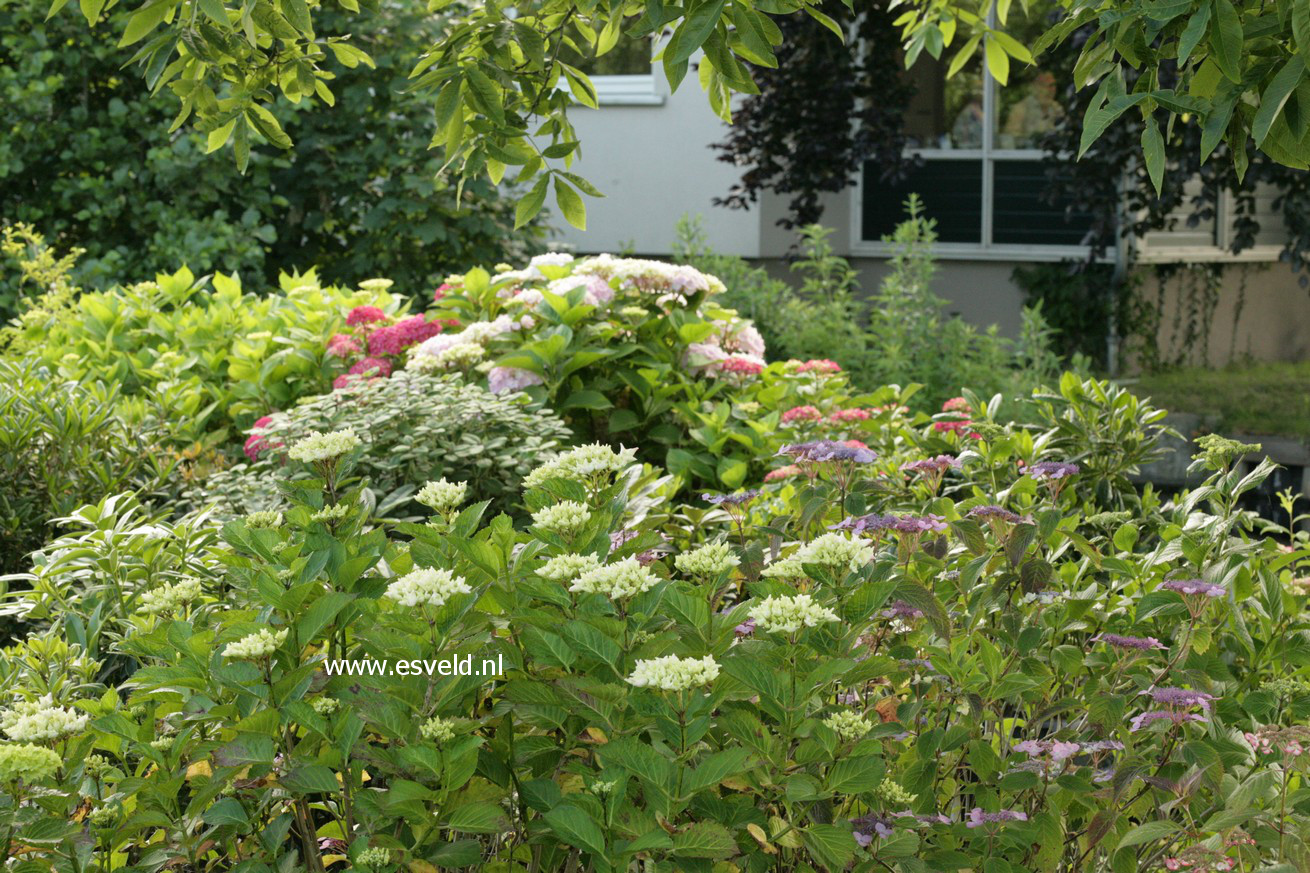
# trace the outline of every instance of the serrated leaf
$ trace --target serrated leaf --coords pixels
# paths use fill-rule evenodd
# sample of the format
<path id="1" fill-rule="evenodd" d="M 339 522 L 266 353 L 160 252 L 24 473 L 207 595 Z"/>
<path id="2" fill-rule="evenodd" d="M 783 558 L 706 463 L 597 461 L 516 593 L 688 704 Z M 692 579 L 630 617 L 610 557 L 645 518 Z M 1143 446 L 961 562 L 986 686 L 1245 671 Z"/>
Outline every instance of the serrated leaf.
<path id="1" fill-rule="evenodd" d="M 554 186 L 556 203 L 566 220 L 579 230 L 586 230 L 586 209 L 581 197 L 570 185 L 557 175 L 554 180 Z"/>

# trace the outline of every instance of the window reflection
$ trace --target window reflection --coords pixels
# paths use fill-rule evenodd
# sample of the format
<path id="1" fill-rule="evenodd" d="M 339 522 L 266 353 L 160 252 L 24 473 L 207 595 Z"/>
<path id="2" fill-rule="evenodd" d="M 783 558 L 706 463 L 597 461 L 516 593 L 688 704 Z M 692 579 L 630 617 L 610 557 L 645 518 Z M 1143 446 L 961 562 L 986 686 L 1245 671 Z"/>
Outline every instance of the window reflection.
<path id="1" fill-rule="evenodd" d="M 908 145 L 913 148 L 932 149 L 981 149 L 985 123 L 983 105 L 983 82 L 979 59 L 975 57 L 953 77 L 946 79 L 946 60 L 938 61 L 926 55 L 921 57 L 907 74 L 915 88 L 905 116 Z"/>

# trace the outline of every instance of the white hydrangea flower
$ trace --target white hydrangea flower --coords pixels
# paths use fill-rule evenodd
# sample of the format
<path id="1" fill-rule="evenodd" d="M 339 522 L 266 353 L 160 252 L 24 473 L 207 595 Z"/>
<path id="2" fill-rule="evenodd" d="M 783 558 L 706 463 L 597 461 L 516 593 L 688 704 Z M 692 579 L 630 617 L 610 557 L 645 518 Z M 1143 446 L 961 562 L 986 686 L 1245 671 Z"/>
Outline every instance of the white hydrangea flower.
<path id="1" fill-rule="evenodd" d="M 793 633 L 804 627 L 814 627 L 823 622 L 839 621 L 839 617 L 833 611 L 814 602 L 812 595 L 800 594 L 792 596 L 769 596 L 749 610 L 748 614 L 761 630 L 785 633 Z"/>
<path id="2" fill-rule="evenodd" d="M 483 360 L 485 356 L 485 349 L 479 343 L 466 341 L 454 344 L 438 353 L 435 358 L 436 362 L 444 368 L 466 369 L 474 366 Z"/>
<path id="3" fill-rule="evenodd" d="M 582 503 L 566 500 L 539 510 L 531 515 L 534 526 L 565 536 L 578 532 L 592 518 L 589 509 Z"/>
<path id="4" fill-rule="evenodd" d="M 89 716 L 72 708 L 59 706 L 54 703 L 51 695 L 45 695 L 35 700 L 19 701 L 0 714 L 0 730 L 10 739 L 18 743 L 47 743 L 80 732 L 86 727 Z"/>
<path id="5" fill-rule="evenodd" d="M 823 723 L 837 734 L 842 741 L 853 741 L 863 737 L 872 729 L 872 725 L 865 716 L 853 710 L 844 710 L 835 713 L 824 719 Z"/>
<path id="6" fill-rule="evenodd" d="M 419 346 L 410 350 L 405 366 L 407 371 L 423 374 L 433 374 L 443 372 L 445 368 L 438 356 L 422 352 Z"/>
<path id="7" fill-rule="evenodd" d="M 900 783 L 890 779 L 884 779 L 875 790 L 875 794 L 888 808 L 895 807 L 907 807 L 914 803 L 918 795 L 909 793 Z"/>
<path id="8" fill-rule="evenodd" d="M 339 701 L 331 697 L 317 697 L 311 700 L 310 704 L 314 711 L 320 715 L 327 716 L 338 710 L 339 706 Z"/>
<path id="9" fill-rule="evenodd" d="M 379 847 L 370 847 L 360 851 L 356 857 L 356 862 L 359 866 L 369 869 L 385 866 L 391 863 L 392 853 L 390 849 Z"/>
<path id="10" fill-rule="evenodd" d="M 671 655 L 658 658 L 638 660 L 632 675 L 627 678 L 628 683 L 638 687 L 649 687 L 667 691 L 681 691 L 710 684 L 719 674 L 719 665 L 711 655 L 700 659 L 686 658 Z"/>
<path id="11" fill-rule="evenodd" d="M 531 257 L 529 264 L 530 267 L 539 267 L 543 265 L 558 266 L 566 266 L 570 264 L 575 260 L 572 254 L 560 252 L 548 252 Z"/>
<path id="12" fill-rule="evenodd" d="M 10 784 L 20 779 L 27 783 L 37 782 L 49 778 L 57 773 L 62 763 L 62 759 L 55 751 L 32 744 L 0 744 L 0 784 Z"/>
<path id="13" fill-rule="evenodd" d="M 831 532 L 822 535 L 801 547 L 792 557 L 801 565 L 812 564 L 835 567 L 843 567 L 853 571 L 858 569 L 873 559 L 876 550 L 866 542 L 843 533 Z"/>
<path id="14" fill-rule="evenodd" d="M 351 507 L 345 503 L 338 503 L 319 510 L 311 515 L 311 521 L 329 523 L 339 521 L 347 517 L 351 511 Z"/>
<path id="15" fill-rule="evenodd" d="M 602 477 L 621 472 L 635 461 L 635 449 L 620 448 L 617 452 L 611 446 L 595 443 L 576 447 L 535 468 L 524 480 L 524 487 L 532 488 L 550 479 L 557 478 L 587 483 L 594 482 Z"/>
<path id="16" fill-rule="evenodd" d="M 434 741 L 438 746 L 453 740 L 457 734 L 457 725 L 456 721 L 436 717 L 432 717 L 420 727 L 420 733 L 424 738 Z"/>
<path id="17" fill-rule="evenodd" d="M 679 555 L 674 560 L 676 568 L 685 574 L 696 577 L 712 577 L 740 565 L 740 560 L 726 543 L 711 543 Z"/>
<path id="18" fill-rule="evenodd" d="M 551 558 L 537 570 L 537 575 L 560 583 L 571 582 L 583 573 L 596 568 L 600 566 L 600 562 L 596 555 L 565 554 Z"/>
<path id="19" fill-rule="evenodd" d="M 458 507 L 467 498 L 468 482 L 450 482 L 444 477 L 438 480 L 426 483 L 418 492 L 415 498 L 419 503 L 428 507 L 437 512 L 448 512 Z"/>
<path id="20" fill-rule="evenodd" d="M 329 460 L 347 454 L 363 444 L 351 428 L 324 434 L 316 431 L 300 440 L 289 449 L 288 456 L 293 460 L 310 463 Z"/>
<path id="21" fill-rule="evenodd" d="M 602 594 L 613 600 L 625 599 L 646 591 L 655 586 L 661 580 L 652 571 L 640 564 L 635 557 L 630 557 L 616 563 L 600 566 L 581 574 L 568 590 L 576 592 Z"/>
<path id="22" fill-rule="evenodd" d="M 261 629 L 235 642 L 228 644 L 224 650 L 223 655 L 229 658 L 241 660 L 256 660 L 270 656 L 283 644 L 287 637 L 289 629 L 285 628 L 279 631 L 270 631 L 267 627 Z"/>
<path id="23" fill-rule="evenodd" d="M 359 288 L 366 291 L 380 292 L 385 291 L 394 285 L 394 280 L 383 278 L 373 278 L 361 281 L 357 284 Z"/>
<path id="24" fill-rule="evenodd" d="M 502 315 L 491 321 L 481 321 L 471 323 L 458 333 L 451 335 L 460 343 L 473 343 L 485 345 L 494 339 L 519 328 L 520 324 L 516 319 L 508 315 Z"/>
<path id="25" fill-rule="evenodd" d="M 785 558 L 781 558 L 768 565 L 760 574 L 765 577 L 780 579 L 794 579 L 803 577 L 805 573 L 801 562 L 797 560 L 795 554 Z"/>
<path id="26" fill-rule="evenodd" d="M 471 593 L 472 589 L 464 578 L 454 575 L 450 570 L 431 568 L 421 568 L 412 571 L 389 585 L 384 596 L 403 606 L 412 607 L 423 605 L 438 607 L 443 606 L 452 595 Z"/>
<path id="27" fill-rule="evenodd" d="M 163 615 L 177 612 L 185 605 L 195 601 L 201 596 L 201 581 L 194 578 L 187 578 L 171 584 L 167 583 L 158 588 L 142 592 L 142 605 L 137 609 L 138 613 L 153 615 Z"/>

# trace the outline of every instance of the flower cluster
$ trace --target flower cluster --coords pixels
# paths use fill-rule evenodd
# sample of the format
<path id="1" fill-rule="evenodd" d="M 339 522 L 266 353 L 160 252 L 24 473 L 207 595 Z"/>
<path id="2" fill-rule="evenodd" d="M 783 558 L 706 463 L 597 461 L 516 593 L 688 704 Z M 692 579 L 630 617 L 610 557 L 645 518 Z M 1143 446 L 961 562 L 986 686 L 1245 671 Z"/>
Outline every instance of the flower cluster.
<path id="1" fill-rule="evenodd" d="M 873 547 L 863 540 L 842 533 L 832 532 L 822 535 L 802 546 L 793 556 L 801 565 L 817 565 L 834 567 L 854 571 L 867 564 L 873 559 L 875 553 Z"/>
<path id="2" fill-rule="evenodd" d="M 610 446 L 594 443 L 573 448 L 531 471 L 524 480 L 524 487 L 535 487 L 550 479 L 566 479 L 590 485 L 596 485 L 623 471 L 635 461 L 635 449 L 621 448 L 617 451 Z"/>
<path id="3" fill-rule="evenodd" d="M 1157 721 L 1167 721 L 1175 725 L 1179 725 L 1189 722 L 1206 722 L 1205 715 L 1186 711 L 1198 707 L 1205 712 L 1209 712 L 1211 703 L 1215 698 L 1207 693 L 1175 687 L 1150 688 L 1142 693 L 1151 697 L 1154 702 L 1167 708 L 1160 710 L 1147 711 L 1133 718 L 1130 722 L 1130 730 L 1136 732 Z"/>
<path id="4" fill-rule="evenodd" d="M 362 445 L 362 442 L 353 430 L 348 429 L 324 434 L 314 430 L 310 435 L 296 442 L 288 451 L 288 458 L 305 463 L 315 463 L 328 461 L 349 453 Z"/>
<path id="5" fill-rule="evenodd" d="M 367 347 L 370 355 L 381 355 L 394 356 L 399 355 L 407 349 L 441 333 L 445 326 L 440 322 L 429 322 L 424 315 L 415 315 L 391 325 L 380 327 L 372 331 L 367 338 Z"/>
<path id="6" fill-rule="evenodd" d="M 416 494 L 415 499 L 421 504 L 439 513 L 450 512 L 459 506 L 467 498 L 468 482 L 450 482 L 444 477 L 438 480 L 426 483 Z"/>
<path id="7" fill-rule="evenodd" d="M 454 595 L 471 593 L 472 589 L 464 578 L 456 575 L 448 570 L 436 568 L 419 568 L 408 573 L 389 585 L 384 596 L 406 607 L 426 606 L 441 607 Z"/>
<path id="8" fill-rule="evenodd" d="M 273 416 L 267 415 L 255 421 L 247 439 L 244 444 L 243 451 L 252 462 L 257 461 L 261 453 L 269 447 L 262 433 L 263 429 L 273 421 Z"/>
<path id="9" fill-rule="evenodd" d="M 1102 642 L 1112 647 L 1116 648 L 1142 652 L 1154 650 L 1163 650 L 1169 648 L 1156 638 L 1152 637 L 1141 637 L 1129 636 L 1111 633 L 1101 633 L 1091 639 L 1091 642 Z"/>
<path id="10" fill-rule="evenodd" d="M 286 640 L 289 630 L 285 628 L 279 631 L 271 631 L 267 628 L 262 628 L 257 631 L 227 645 L 222 654 L 226 657 L 238 660 L 258 660 L 272 655 Z"/>
<path id="11" fill-rule="evenodd" d="M 800 594 L 792 596 L 769 596 L 750 609 L 748 614 L 762 630 L 789 634 L 797 632 L 803 627 L 815 627 L 822 623 L 839 621 L 839 616 L 830 609 L 817 604 L 811 595 Z"/>
<path id="12" fill-rule="evenodd" d="M 1228 590 L 1223 586 L 1206 582 L 1199 579 L 1173 579 L 1165 582 L 1160 586 L 1164 590 L 1173 591 L 1185 596 L 1195 596 L 1211 598 L 1220 598 L 1226 596 Z"/>
<path id="13" fill-rule="evenodd" d="M 674 560 L 675 567 L 680 571 L 692 577 L 712 578 L 739 565 L 741 561 L 728 545 L 723 543 L 711 543 L 679 555 Z"/>
<path id="14" fill-rule="evenodd" d="M 563 554 L 552 558 L 547 561 L 537 570 L 537 574 L 543 578 L 562 583 L 571 582 L 584 573 L 601 566 L 599 559 L 594 555 Z"/>
<path id="15" fill-rule="evenodd" d="M 425 722 L 420 728 L 420 733 L 423 737 L 432 741 L 438 745 L 442 745 L 453 740 L 458 733 L 458 724 L 453 720 L 434 717 Z"/>
<path id="16" fill-rule="evenodd" d="M 979 808 L 975 808 L 970 811 L 965 825 L 970 828 L 976 828 L 988 824 L 1002 823 L 1018 821 L 1028 821 L 1026 812 L 1014 810 L 1002 810 L 994 812 L 987 812 Z"/>
<path id="17" fill-rule="evenodd" d="M 626 681 L 635 686 L 677 692 L 708 685 L 718 677 L 720 668 L 712 655 L 701 658 L 680 658 L 674 654 L 658 658 L 638 660 L 632 673 Z"/>
<path id="18" fill-rule="evenodd" d="M 850 742 L 862 738 L 872 729 L 872 725 L 864 715 L 854 710 L 842 710 L 830 715 L 823 720 L 824 724 L 835 733 L 843 741 Z"/>
<path id="19" fill-rule="evenodd" d="M 184 606 L 197 600 L 201 595 L 201 581 L 194 578 L 186 578 L 174 583 L 167 583 L 157 588 L 142 593 L 142 603 L 137 611 L 143 614 L 162 615 L 177 613 Z"/>
<path id="20" fill-rule="evenodd" d="M 581 573 L 569 588 L 573 592 L 602 594 L 615 601 L 626 599 L 648 590 L 656 585 L 660 580 L 650 569 L 644 566 L 635 558 L 631 557 L 615 563 L 599 566 Z"/>
<path id="21" fill-rule="evenodd" d="M 87 714 L 78 712 L 71 708 L 56 705 L 49 694 L 37 699 L 16 702 L 8 709 L 0 712 L 0 729 L 9 739 L 19 743 L 48 743 L 79 732 L 85 728 L 89 719 Z"/>
<path id="22" fill-rule="evenodd" d="M 388 320 L 387 314 L 381 309 L 375 306 L 365 305 L 353 308 L 347 315 L 346 324 L 352 327 Z"/>
<path id="23" fill-rule="evenodd" d="M 794 372 L 801 373 L 813 372 L 821 374 L 832 374 L 841 372 L 842 368 L 838 363 L 829 359 L 813 359 L 803 362 L 794 363 Z"/>
<path id="24" fill-rule="evenodd" d="M 53 750 L 28 743 L 20 744 L 0 744 L 0 784 L 8 785 L 20 780 L 27 783 L 37 782 L 51 777 L 58 772 L 63 762 L 61 757 Z"/>
<path id="25" fill-rule="evenodd" d="M 790 424 L 821 421 L 824 417 L 822 412 L 817 408 L 811 405 L 804 405 L 790 408 L 781 414 L 781 422 L 784 424 Z"/>
<path id="26" fill-rule="evenodd" d="M 572 536 L 581 530 L 591 518 L 590 510 L 584 504 L 574 501 L 565 500 L 532 513 L 533 524 L 541 529 L 565 536 Z"/>
<path id="27" fill-rule="evenodd" d="M 541 376 L 532 371 L 519 368 L 501 366 L 492 368 L 488 373 L 488 389 L 494 394 L 499 394 L 516 392 L 535 385 L 541 385 L 544 381 Z"/>
<path id="28" fill-rule="evenodd" d="M 828 440 L 817 440 L 809 442 L 796 444 L 786 444 L 780 448 L 778 454 L 792 457 L 802 464 L 819 464 L 834 461 L 846 461 L 861 464 L 868 464 L 877 460 L 878 454 L 856 439 L 843 442 Z"/>
<path id="29" fill-rule="evenodd" d="M 861 408 L 838 409 L 828 415 L 828 422 L 835 424 L 843 424 L 867 420 L 870 418 L 870 413 L 866 410 Z"/>

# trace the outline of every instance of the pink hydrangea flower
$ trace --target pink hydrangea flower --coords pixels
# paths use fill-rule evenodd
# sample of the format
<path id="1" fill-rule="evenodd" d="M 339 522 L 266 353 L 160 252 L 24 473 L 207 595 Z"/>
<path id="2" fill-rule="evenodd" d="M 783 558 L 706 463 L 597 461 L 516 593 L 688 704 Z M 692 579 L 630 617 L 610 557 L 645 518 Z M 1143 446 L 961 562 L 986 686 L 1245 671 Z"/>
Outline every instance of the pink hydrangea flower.
<path id="1" fill-rule="evenodd" d="M 721 372 L 732 373 L 751 376 L 760 374 L 764 368 L 763 364 L 748 357 L 740 356 L 733 356 L 723 361 L 719 366 Z"/>
<path id="2" fill-rule="evenodd" d="M 842 371 L 841 366 L 836 362 L 829 359 L 813 359 L 800 363 L 796 368 L 796 372 L 800 373 L 811 372 L 810 371 L 828 374 L 837 373 Z"/>
<path id="3" fill-rule="evenodd" d="M 860 408 L 847 409 L 837 410 L 829 415 L 829 421 L 836 423 L 846 423 L 867 420 L 870 416 L 869 412 Z"/>
<path id="4" fill-rule="evenodd" d="M 415 315 L 394 324 L 376 329 L 368 337 L 368 350 L 370 355 L 398 355 L 411 346 L 424 341 L 440 333 L 444 329 L 441 322 L 428 322 L 423 315 Z"/>
<path id="5" fill-rule="evenodd" d="M 326 353 L 332 357 L 347 358 L 362 352 L 362 348 L 355 338 L 347 334 L 338 333 L 331 337 L 326 348 Z"/>
<path id="6" fill-rule="evenodd" d="M 346 324 L 350 326 L 354 326 L 382 321 L 386 321 L 388 317 L 384 311 L 375 306 L 365 305 L 356 307 L 347 315 Z"/>
<path id="7" fill-rule="evenodd" d="M 433 298 L 434 302 L 439 302 L 453 287 L 448 283 L 444 283 L 435 289 Z"/>
<path id="8" fill-rule="evenodd" d="M 792 477 L 801 474 L 803 471 L 799 465 L 791 464 L 769 471 L 764 478 L 764 482 L 771 482 Z"/>
<path id="9" fill-rule="evenodd" d="M 782 414 L 781 421 L 786 424 L 800 421 L 801 422 L 809 421 L 810 422 L 822 420 L 823 416 L 821 412 L 815 407 L 810 405 L 793 407 Z"/>
<path id="10" fill-rule="evenodd" d="M 253 425 L 248 438 L 244 444 L 244 452 L 252 462 L 257 461 L 260 454 L 269 447 L 262 434 L 262 429 L 272 422 L 272 415 L 266 415 L 257 420 Z"/>
<path id="11" fill-rule="evenodd" d="M 388 377 L 392 371 L 392 365 L 388 360 L 374 357 L 367 357 L 358 362 L 351 367 L 348 372 L 349 375 L 359 375 L 366 374 L 372 371 L 377 375 L 383 377 Z"/>
<path id="12" fill-rule="evenodd" d="M 970 403 L 963 397 L 956 397 L 947 400 L 942 405 L 941 410 L 944 412 L 953 412 L 972 413 Z"/>

